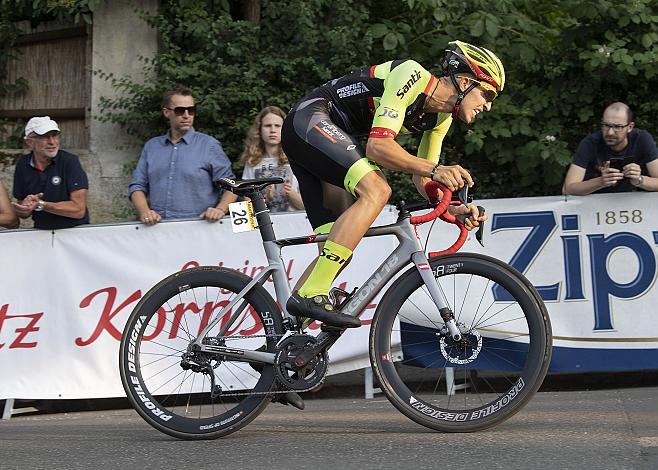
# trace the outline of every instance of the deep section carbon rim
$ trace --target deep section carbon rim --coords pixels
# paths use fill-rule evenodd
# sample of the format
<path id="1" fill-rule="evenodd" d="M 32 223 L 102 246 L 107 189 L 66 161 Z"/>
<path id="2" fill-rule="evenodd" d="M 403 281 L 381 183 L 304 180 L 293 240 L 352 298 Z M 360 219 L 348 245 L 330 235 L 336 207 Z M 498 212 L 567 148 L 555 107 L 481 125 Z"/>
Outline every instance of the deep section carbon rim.
<path id="1" fill-rule="evenodd" d="M 191 351 L 190 344 L 208 324 L 221 315 L 220 321 L 203 340 L 204 344 L 234 348 L 274 352 L 283 331 L 281 315 L 276 304 L 261 286 L 256 287 L 230 310 L 223 309 L 251 279 L 234 271 L 213 267 L 202 267 L 183 271 L 166 278 L 148 292 L 136 307 L 127 324 L 122 340 L 120 354 L 121 377 L 127 394 L 132 404 L 144 419 L 159 430 L 179 438 L 196 439 L 216 438 L 239 429 L 257 416 L 268 403 L 274 380 L 274 366 L 233 360 L 221 355 Z M 219 330 L 240 307 L 240 313 L 223 336 L 219 336 Z"/>
<path id="2" fill-rule="evenodd" d="M 447 299 L 463 338 L 455 342 L 448 334 L 427 289 L 415 269 L 408 271 L 392 286 L 380 303 L 371 332 L 371 358 L 375 372 L 387 396 L 398 409 L 416 422 L 437 430 L 465 432 L 487 428 L 510 417 L 527 402 L 541 385 L 550 361 L 550 325 L 545 308 L 536 292 L 525 278 L 500 261 L 482 255 L 457 254 L 431 259 L 430 266 Z"/>

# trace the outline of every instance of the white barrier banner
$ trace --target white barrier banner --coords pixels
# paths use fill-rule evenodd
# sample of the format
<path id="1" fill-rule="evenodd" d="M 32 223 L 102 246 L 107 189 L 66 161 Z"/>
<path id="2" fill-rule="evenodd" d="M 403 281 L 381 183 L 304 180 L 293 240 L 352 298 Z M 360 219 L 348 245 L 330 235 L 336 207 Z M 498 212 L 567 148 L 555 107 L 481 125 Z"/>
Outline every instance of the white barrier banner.
<path id="1" fill-rule="evenodd" d="M 47 399 L 99 398 L 124 396 L 118 369 L 118 350 L 121 333 L 130 313 L 144 294 L 161 279 L 174 272 L 197 265 L 212 265 L 234 268 L 250 276 L 259 273 L 267 263 L 258 231 L 232 234 L 229 218 L 219 223 L 211 224 L 204 221 L 172 221 L 149 227 L 138 224 L 126 224 L 107 226 L 90 226 L 58 231 L 0 232 L 2 259 L 0 273 L 0 398 Z M 390 237 L 365 240 L 355 253 L 359 260 L 342 273 L 336 285 L 359 286 L 395 247 L 395 239 Z M 363 368 L 369 364 L 367 349 L 368 326 L 346 332 L 330 351 L 330 374 Z M 282 256 L 292 285 L 318 253 L 315 244 L 285 248 Z M 272 215 L 276 235 L 281 238 L 311 234 L 311 229 L 304 212 Z M 396 215 L 389 208 L 378 218 L 378 225 L 394 221 Z M 369 326 L 376 303 L 372 303 L 362 317 Z M 274 295 L 273 282 L 267 281 L 266 288 Z M 318 330 L 315 323 L 310 330 Z"/>
<path id="2" fill-rule="evenodd" d="M 59 398 L 95 398 L 124 396 L 118 372 L 118 343 L 126 319 L 143 294 L 160 279 L 180 269 L 198 265 L 217 265 L 235 268 L 248 275 L 259 272 L 266 262 L 258 232 L 233 234 L 227 219 L 214 225 L 203 221 L 179 221 L 162 223 L 150 228 L 137 224 L 83 227 L 57 231 L 0 232 L 0 398 L 48 399 Z M 528 276 L 546 301 L 553 327 L 554 345 L 553 371 L 590 371 L 658 369 L 658 335 L 656 279 L 656 245 L 658 241 L 658 195 L 633 193 L 565 199 L 561 197 L 527 198 L 480 201 L 490 216 L 485 232 L 485 248 L 481 248 L 471 235 L 463 251 L 481 252 L 510 263 Z M 355 253 L 355 261 L 341 275 L 336 285 L 346 285 L 348 290 L 362 284 L 395 246 L 395 238 L 391 236 L 365 239 Z M 348 331 L 330 351 L 330 374 L 358 369 L 368 365 L 367 343 L 368 327 Z M 317 253 L 314 245 L 284 248 L 283 255 L 289 278 L 293 284 Z M 310 234 L 310 227 L 303 213 L 273 214 L 274 228 L 279 238 Z M 452 243 L 455 229 L 438 221 L 431 229 L 429 250 L 438 250 Z M 388 207 L 377 221 L 379 225 L 394 221 L 396 213 Z M 379 296 L 361 317 L 368 326 Z M 419 231 L 424 241 L 430 229 L 429 225 Z M 273 293 L 270 281 L 265 286 Z"/>
<path id="3" fill-rule="evenodd" d="M 658 243 L 658 193 L 622 193 L 579 197 L 546 197 L 488 200 L 481 203 L 490 215 L 483 248 L 471 238 L 463 250 L 490 255 L 507 262 L 526 275 L 538 290 L 547 306 L 553 329 L 553 355 L 550 372 L 620 371 L 658 369 L 658 292 L 655 288 L 656 273 L 656 247 Z M 505 302 L 504 293 L 493 288 L 491 294 L 496 301 Z M 432 235 L 428 247 L 430 251 L 441 248 L 433 242 L 442 238 Z M 432 231 L 442 230 L 438 225 Z"/>

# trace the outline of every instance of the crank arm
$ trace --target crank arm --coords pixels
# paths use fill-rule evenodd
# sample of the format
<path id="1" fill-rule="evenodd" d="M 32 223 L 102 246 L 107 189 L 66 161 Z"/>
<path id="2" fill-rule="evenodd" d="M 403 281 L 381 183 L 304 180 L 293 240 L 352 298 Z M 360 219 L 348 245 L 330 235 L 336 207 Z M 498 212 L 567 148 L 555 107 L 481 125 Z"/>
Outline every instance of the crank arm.
<path id="1" fill-rule="evenodd" d="M 304 367 L 315 357 L 332 346 L 340 337 L 344 329 L 339 331 L 323 332 L 318 337 L 319 341 L 311 348 L 305 349 L 295 357 L 294 363 L 295 367 L 300 368 Z"/>

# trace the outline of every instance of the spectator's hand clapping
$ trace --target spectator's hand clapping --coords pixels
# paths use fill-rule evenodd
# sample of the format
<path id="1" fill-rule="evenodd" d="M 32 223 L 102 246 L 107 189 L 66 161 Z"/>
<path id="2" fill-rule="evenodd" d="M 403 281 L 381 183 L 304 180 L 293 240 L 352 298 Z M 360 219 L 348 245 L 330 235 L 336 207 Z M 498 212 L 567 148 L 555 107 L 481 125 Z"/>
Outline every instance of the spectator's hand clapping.
<path id="1" fill-rule="evenodd" d="M 30 215 L 37 205 L 39 200 L 43 197 L 43 192 L 38 194 L 26 196 L 22 201 L 18 202 L 12 202 L 12 206 L 18 215 L 22 217 L 26 217 Z"/>

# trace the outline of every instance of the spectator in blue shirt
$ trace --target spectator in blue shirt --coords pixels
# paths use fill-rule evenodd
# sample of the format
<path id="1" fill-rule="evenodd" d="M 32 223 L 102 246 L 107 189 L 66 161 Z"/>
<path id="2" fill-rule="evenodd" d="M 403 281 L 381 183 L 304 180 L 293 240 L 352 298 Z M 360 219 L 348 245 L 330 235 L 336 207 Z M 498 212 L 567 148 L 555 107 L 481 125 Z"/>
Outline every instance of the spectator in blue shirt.
<path id="1" fill-rule="evenodd" d="M 637 188 L 647 191 L 658 191 L 658 150 L 652 136 L 647 131 L 636 128 L 632 112 L 626 104 L 616 101 L 605 109 L 601 123 L 601 130 L 588 135 L 581 141 L 565 178 L 563 189 L 563 194 L 580 195 L 631 191 Z"/>
<path id="2" fill-rule="evenodd" d="M 87 207 L 88 178 L 81 166 L 78 157 L 60 149 L 60 130 L 57 123 L 48 116 L 31 118 L 26 125 L 24 139 L 31 152 L 18 159 L 14 175 L 13 195 L 18 201 L 11 204 L 19 217 L 24 218 L 32 216 L 35 229 L 56 229 L 67 228 L 89 223 L 89 213 Z"/>
<path id="3" fill-rule="evenodd" d="M 179 87 L 163 94 L 163 116 L 171 123 L 167 134 L 150 139 L 144 146 L 129 187 L 130 198 L 138 213 L 138 217 L 141 222 L 148 225 L 156 224 L 162 219 L 170 219 L 200 217 L 210 222 L 219 221 L 228 211 L 228 205 L 236 200 L 237 196 L 230 192 L 221 192 L 214 188 L 213 182 L 223 177 L 235 179 L 230 162 L 221 145 L 214 137 L 194 131 L 193 123 L 196 110 L 194 96 L 189 88 Z"/>

